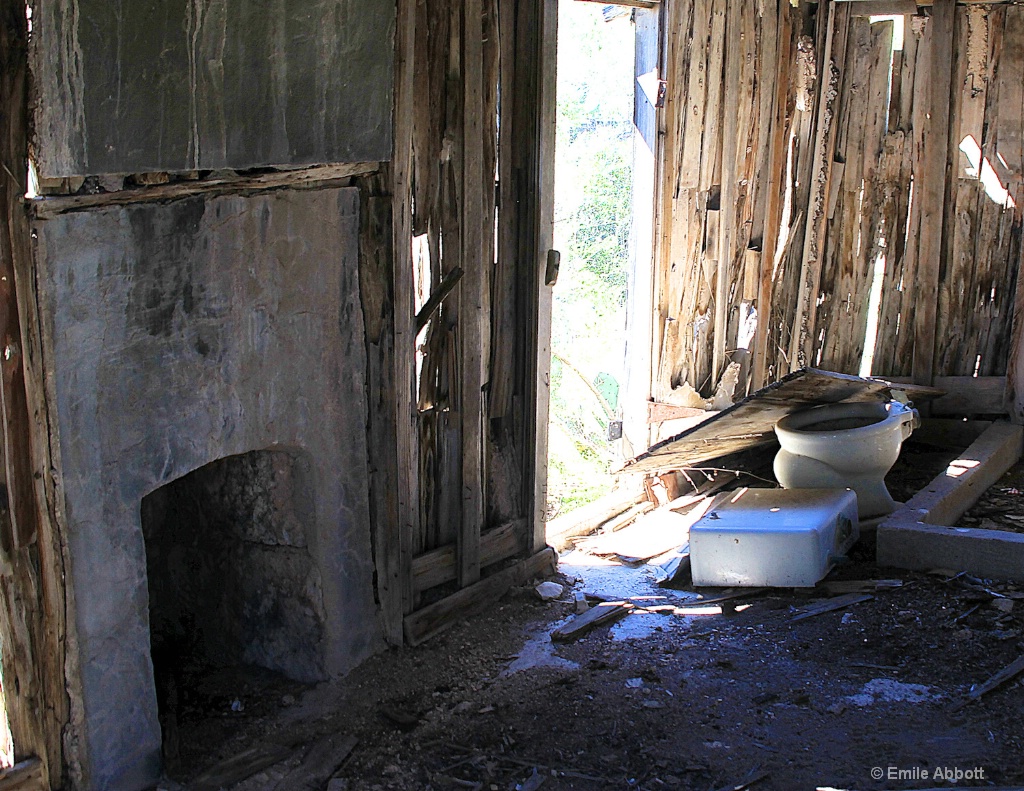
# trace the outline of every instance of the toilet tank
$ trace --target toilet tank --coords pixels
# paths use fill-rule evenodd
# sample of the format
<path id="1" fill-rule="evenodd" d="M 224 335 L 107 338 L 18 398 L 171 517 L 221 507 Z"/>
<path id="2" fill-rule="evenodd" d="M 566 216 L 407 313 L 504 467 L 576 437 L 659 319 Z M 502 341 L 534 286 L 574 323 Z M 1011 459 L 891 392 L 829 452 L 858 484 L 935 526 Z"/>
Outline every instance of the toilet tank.
<path id="1" fill-rule="evenodd" d="M 717 497 L 706 515 L 691 528 L 689 536 L 692 577 L 694 586 L 743 586 L 812 587 L 826 575 L 839 557 L 845 555 L 859 537 L 857 500 L 854 492 L 848 489 L 765 489 L 743 488 Z"/>

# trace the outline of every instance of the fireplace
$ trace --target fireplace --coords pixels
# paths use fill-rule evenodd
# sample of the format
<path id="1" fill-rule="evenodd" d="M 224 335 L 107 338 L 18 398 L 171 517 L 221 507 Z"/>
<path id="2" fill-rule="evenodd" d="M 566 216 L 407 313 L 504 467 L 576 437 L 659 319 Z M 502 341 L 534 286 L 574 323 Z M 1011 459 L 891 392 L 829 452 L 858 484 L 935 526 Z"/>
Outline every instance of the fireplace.
<path id="1" fill-rule="evenodd" d="M 368 519 L 364 340 L 358 276 L 358 192 L 348 187 L 104 207 L 35 220 L 35 259 L 57 453 L 67 547 L 71 641 L 68 678 L 73 718 L 66 737 L 69 760 L 86 788 L 146 789 L 160 776 L 161 735 L 154 671 L 163 641 L 184 635 L 190 650 L 205 663 L 250 662 L 305 681 L 344 673 L 380 645 Z"/>

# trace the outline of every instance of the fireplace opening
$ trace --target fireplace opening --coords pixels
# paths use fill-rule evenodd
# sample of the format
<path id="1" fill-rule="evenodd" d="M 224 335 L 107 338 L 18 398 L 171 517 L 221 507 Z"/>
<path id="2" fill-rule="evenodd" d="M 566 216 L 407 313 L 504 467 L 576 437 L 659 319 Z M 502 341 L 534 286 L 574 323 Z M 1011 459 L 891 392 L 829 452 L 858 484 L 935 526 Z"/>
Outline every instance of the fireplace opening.
<path id="1" fill-rule="evenodd" d="M 146 547 L 152 660 L 167 771 L 185 764 L 192 743 L 209 751 L 210 741 L 228 737 L 232 724 L 296 691 L 295 686 L 324 679 L 322 646 L 325 621 L 320 576 L 308 544 L 316 520 L 309 460 L 301 453 L 264 450 L 223 458 L 171 482 L 142 498 L 141 518 Z"/>

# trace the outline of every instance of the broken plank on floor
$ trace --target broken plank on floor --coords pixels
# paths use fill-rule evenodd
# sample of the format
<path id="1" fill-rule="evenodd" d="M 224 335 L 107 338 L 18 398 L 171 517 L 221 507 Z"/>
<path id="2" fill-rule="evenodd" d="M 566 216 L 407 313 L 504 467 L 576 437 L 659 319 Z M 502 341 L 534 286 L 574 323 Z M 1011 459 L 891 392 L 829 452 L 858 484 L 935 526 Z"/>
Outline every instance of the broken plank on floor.
<path id="1" fill-rule="evenodd" d="M 1024 672 L 1024 655 L 1023 655 L 994 675 L 990 679 L 979 686 L 972 688 L 965 698 L 952 706 L 951 710 L 956 711 L 990 692 Z"/>
<path id="2" fill-rule="evenodd" d="M 629 614 L 635 606 L 629 601 L 612 601 L 599 603 L 584 613 L 573 618 L 568 622 L 557 628 L 551 634 L 551 640 L 557 642 L 569 642 L 582 636 L 594 628 L 612 623 Z"/>
<path id="3" fill-rule="evenodd" d="M 873 595 L 868 594 L 850 593 L 809 606 L 801 613 L 790 619 L 793 622 L 809 618 L 832 611 L 840 609 L 873 599 Z"/>
<path id="4" fill-rule="evenodd" d="M 691 606 L 700 606 L 716 604 L 733 600 L 758 595 L 766 592 L 770 589 L 766 587 L 751 587 L 753 588 L 733 589 L 728 589 L 720 595 L 707 599 L 687 600 L 684 604 Z"/>
<path id="5" fill-rule="evenodd" d="M 842 580 L 824 581 L 818 586 L 830 595 L 856 593 L 865 593 L 874 591 L 887 590 L 902 587 L 904 581 L 897 579 L 871 579 L 867 580 Z"/>

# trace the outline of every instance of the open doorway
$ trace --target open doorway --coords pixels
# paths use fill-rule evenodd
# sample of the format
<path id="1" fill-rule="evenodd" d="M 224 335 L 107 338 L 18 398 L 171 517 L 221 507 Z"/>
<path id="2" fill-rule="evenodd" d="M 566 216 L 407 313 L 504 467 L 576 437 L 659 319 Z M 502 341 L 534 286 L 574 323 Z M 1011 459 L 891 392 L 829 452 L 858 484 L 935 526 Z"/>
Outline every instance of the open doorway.
<path id="1" fill-rule="evenodd" d="M 657 101 L 657 11 L 571 0 L 559 0 L 558 109 L 555 167 L 555 248 L 561 251 L 561 268 L 553 296 L 551 399 L 549 426 L 548 519 L 554 519 L 598 499 L 615 486 L 615 472 L 633 447 L 621 441 L 627 391 L 642 382 L 644 402 L 649 388 L 650 236 L 653 177 L 644 173 L 653 167 L 653 154 L 637 123 Z M 638 370 L 646 357 L 648 370 L 638 376 Z M 643 90 L 643 80 L 652 81 L 653 90 Z M 630 320 L 630 316 L 647 316 L 643 321 Z"/>

